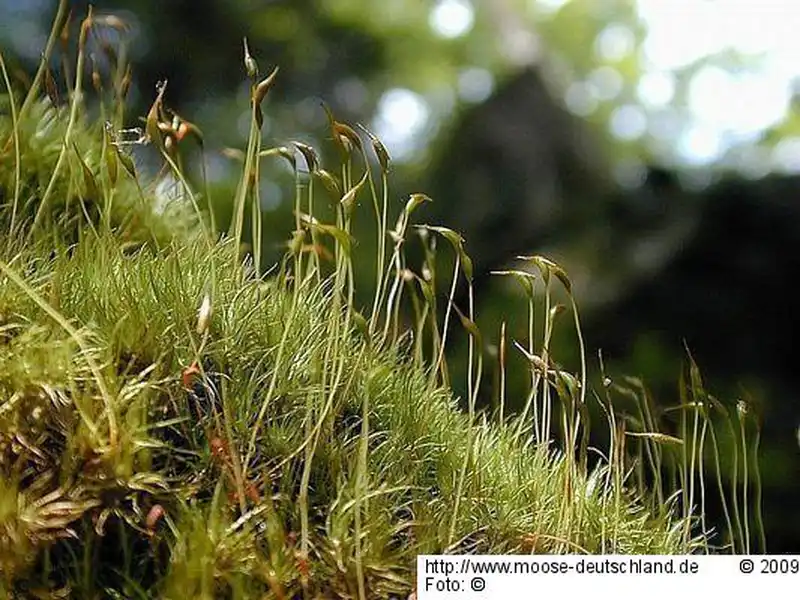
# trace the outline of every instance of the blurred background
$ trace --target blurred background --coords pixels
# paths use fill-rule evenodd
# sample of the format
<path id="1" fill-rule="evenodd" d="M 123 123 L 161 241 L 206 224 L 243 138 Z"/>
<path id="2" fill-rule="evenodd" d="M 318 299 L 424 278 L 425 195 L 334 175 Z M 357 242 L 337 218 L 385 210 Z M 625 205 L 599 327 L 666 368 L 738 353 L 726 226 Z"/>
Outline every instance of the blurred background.
<path id="1" fill-rule="evenodd" d="M 397 212 L 410 192 L 425 191 L 435 200 L 417 219 L 447 225 L 463 233 L 477 272 L 479 323 L 485 337 L 495 339 L 502 318 L 509 318 L 509 338 L 525 339 L 524 302 L 512 285 L 486 274 L 510 264 L 518 254 L 543 253 L 564 265 L 575 286 L 592 362 L 601 348 L 609 376 L 641 376 L 660 405 L 677 404 L 677 380 L 689 348 L 714 395 L 731 400 L 747 397 L 763 421 L 762 468 L 767 539 L 771 552 L 800 552 L 800 465 L 796 349 L 800 331 L 791 284 L 800 270 L 800 5 L 792 0 L 129 0 L 96 0 L 95 12 L 120 14 L 130 26 L 126 36 L 134 66 L 128 118 L 133 126 L 154 99 L 156 81 L 169 80 L 165 103 L 204 130 L 209 174 L 216 189 L 230 189 L 241 167 L 222 153 L 224 147 L 244 147 L 249 124 L 248 89 L 242 58 L 244 36 L 263 73 L 280 65 L 279 81 L 266 102 L 264 132 L 268 145 L 300 140 L 320 148 L 330 144 L 322 100 L 344 121 L 364 123 L 382 139 L 393 159 L 392 202 Z M 44 47 L 56 0 L 0 0 L 0 45 L 19 72 L 32 72 Z M 291 226 L 292 176 L 276 163 L 260 190 L 276 257 Z M 74 35 L 89 3 L 72 1 Z M 559 359 L 574 365 L 574 337 L 564 342 Z"/>

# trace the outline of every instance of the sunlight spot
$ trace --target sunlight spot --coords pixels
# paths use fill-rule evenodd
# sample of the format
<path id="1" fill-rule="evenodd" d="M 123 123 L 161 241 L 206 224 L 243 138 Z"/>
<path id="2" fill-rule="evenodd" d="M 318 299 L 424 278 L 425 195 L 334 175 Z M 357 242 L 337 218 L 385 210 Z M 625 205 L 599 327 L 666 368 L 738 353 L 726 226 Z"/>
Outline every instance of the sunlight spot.
<path id="1" fill-rule="evenodd" d="M 784 139 L 777 144 L 772 152 L 771 161 L 775 169 L 780 172 L 787 174 L 795 174 L 800 173 L 800 137 L 795 136 Z"/>
<path id="2" fill-rule="evenodd" d="M 423 98 L 410 90 L 402 88 L 393 88 L 384 93 L 379 100 L 377 114 L 373 127 L 376 134 L 387 147 L 390 154 L 398 160 L 406 159 L 423 144 L 421 138 L 428 123 L 430 115 L 430 109 Z"/>
<path id="3" fill-rule="evenodd" d="M 669 143 L 671 144 L 681 133 L 681 129 L 684 119 L 679 111 L 673 110 L 660 110 L 650 115 L 648 121 L 648 131 L 651 136 L 657 140 Z"/>
<path id="4" fill-rule="evenodd" d="M 617 97 L 623 89 L 624 81 L 618 70 L 609 66 L 603 66 L 589 73 L 588 81 L 589 85 L 593 87 L 594 95 L 601 101 L 610 101 Z"/>
<path id="5" fill-rule="evenodd" d="M 610 132 L 618 139 L 625 141 L 632 141 L 638 139 L 645 133 L 647 126 L 647 119 L 645 114 L 639 106 L 629 104 L 618 107 L 612 112 L 609 124 Z"/>
<path id="6" fill-rule="evenodd" d="M 442 37 L 450 39 L 460 37 L 468 33 L 471 29 L 474 23 L 475 14 L 472 4 L 466 0 L 440 0 L 432 10 L 429 17 L 429 24 L 436 34 Z"/>
<path id="7" fill-rule="evenodd" d="M 797 58 L 800 53 L 800 4 L 754 0 L 719 0 L 704 2 L 667 2 L 663 0 L 636 0 L 638 16 L 647 31 L 641 49 L 645 72 L 637 88 L 637 95 L 643 104 L 651 108 L 663 107 L 674 100 L 676 77 L 681 69 L 698 66 L 688 82 L 686 100 L 691 128 L 684 133 L 676 152 L 691 164 L 705 165 L 742 145 L 756 143 L 765 130 L 780 124 L 791 107 L 792 84 L 800 75 Z M 794 172 L 795 159 L 789 157 L 794 151 L 776 149 L 771 165 Z M 746 66 L 727 66 L 725 56 L 742 57 Z M 717 56 L 724 61 L 718 66 L 712 64 Z M 694 149 L 701 153 L 695 157 L 688 156 Z"/>
<path id="8" fill-rule="evenodd" d="M 17 53 L 29 60 L 35 60 L 39 58 L 43 48 L 46 44 L 47 36 L 44 30 L 32 22 L 21 21 L 16 23 L 15 27 L 11 29 L 8 35 L 10 39 L 10 46 L 14 48 Z M 4 32 L 3 37 L 7 34 Z"/>
<path id="9" fill-rule="evenodd" d="M 334 95 L 339 105 L 346 106 L 348 110 L 354 113 L 364 112 L 369 95 L 367 88 L 362 80 L 356 77 L 349 77 L 338 82 L 334 88 Z"/>
<path id="10" fill-rule="evenodd" d="M 750 145 L 737 148 L 726 159 L 734 169 L 744 177 L 755 180 L 762 178 L 768 175 L 772 167 L 772 152 L 768 149 L 762 146 L 756 145 Z"/>
<path id="11" fill-rule="evenodd" d="M 283 193 L 279 185 L 265 178 L 259 183 L 259 198 L 262 211 L 269 212 L 276 210 L 281 205 Z"/>
<path id="12" fill-rule="evenodd" d="M 501 45 L 502 51 L 506 58 L 513 64 L 519 66 L 535 63 L 541 54 L 541 43 L 538 37 L 532 32 L 524 28 L 518 27 L 504 33 L 501 38 Z"/>
<path id="13" fill-rule="evenodd" d="M 494 78 L 489 70 L 474 67 L 465 69 L 459 74 L 458 81 L 458 92 L 459 96 L 463 101 L 471 103 L 479 103 L 487 99 L 491 94 L 494 88 Z"/>
<path id="14" fill-rule="evenodd" d="M 594 113 L 598 106 L 598 99 L 594 94 L 592 88 L 588 84 L 581 82 L 573 82 L 567 89 L 564 99 L 568 110 L 577 116 L 586 117 Z"/>
<path id="15" fill-rule="evenodd" d="M 570 1 L 568 0 L 533 0 L 533 7 L 539 14 L 547 16 L 552 15 L 559 11 L 564 6 Z"/>
<path id="16" fill-rule="evenodd" d="M 646 106 L 653 108 L 662 107 L 667 105 L 673 100 L 675 92 L 675 78 L 671 73 L 660 71 L 650 71 L 644 73 L 639 80 L 636 91 L 638 99 Z"/>
<path id="17" fill-rule="evenodd" d="M 766 74 L 745 73 L 741 74 L 733 74 L 718 67 L 708 66 L 703 68 L 692 78 L 688 92 L 688 103 L 691 111 L 696 118 L 724 132 L 728 132 L 740 139 L 752 139 L 764 129 L 781 121 L 789 106 L 789 95 L 788 82 L 777 80 Z"/>
<path id="18" fill-rule="evenodd" d="M 608 26 L 601 31 L 595 39 L 594 50 L 597 57 L 603 61 L 616 62 L 621 60 L 632 53 L 635 47 L 636 40 L 632 31 L 627 26 L 615 23 Z"/>
<path id="19" fill-rule="evenodd" d="M 720 136 L 717 130 L 703 125 L 695 125 L 683 133 L 679 140 L 677 148 L 679 156 L 691 165 L 700 166 L 708 165 L 719 158 L 723 150 Z"/>

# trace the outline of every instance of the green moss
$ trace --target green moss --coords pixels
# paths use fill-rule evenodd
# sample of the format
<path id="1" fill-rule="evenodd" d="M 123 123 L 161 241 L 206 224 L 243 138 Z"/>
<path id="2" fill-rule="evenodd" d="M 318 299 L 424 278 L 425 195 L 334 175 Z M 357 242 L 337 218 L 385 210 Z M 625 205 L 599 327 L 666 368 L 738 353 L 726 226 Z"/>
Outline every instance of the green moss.
<path id="1" fill-rule="evenodd" d="M 397 246 L 374 262 L 387 270 L 378 276 L 376 312 L 362 318 L 353 305 L 348 202 L 329 225 L 306 219 L 287 257 L 268 278 L 241 256 L 243 237 L 209 236 L 199 227 L 206 217 L 180 201 L 169 215 L 154 209 L 157 200 L 123 167 L 124 155 L 101 125 L 78 119 L 70 133 L 67 166 L 55 171 L 67 132 L 66 111 L 37 98 L 13 130 L 8 109 L 0 110 L 0 225 L 0 542 L 1 590 L 26 598 L 26 590 L 69 590 L 74 597 L 248 598 L 291 597 L 304 591 L 308 597 L 406 596 L 413 588 L 416 554 L 451 552 L 546 552 L 675 553 L 707 548 L 687 508 L 680 513 L 626 476 L 630 466 L 619 440 L 595 468 L 587 466 L 585 443 L 572 436 L 582 427 L 578 387 L 562 385 L 571 375 L 553 366 L 531 392 L 535 406 L 554 403 L 553 423 L 564 423 L 561 433 L 544 443 L 532 433 L 545 427 L 529 415 L 502 419 L 460 411 L 435 364 L 442 323 L 408 282 L 400 244 L 405 226 L 387 236 L 377 184 L 372 190 L 378 234 Z M 410 342 L 396 323 L 400 289 L 415 295 L 418 336 Z M 365 192 L 352 170 L 358 157 L 352 146 L 340 187 Z M 244 185 L 234 202 L 243 215 L 257 199 Z M 327 245 L 332 264 L 304 251 L 303 245 Z M 479 357 L 471 357 L 472 384 L 479 387 Z M 198 327 L 198 309 L 205 299 L 212 311 Z M 36 216 L 48 188 L 54 189 L 39 221 Z M 352 131 L 333 121 L 334 130 L 346 137 Z M 252 214 L 253 239 L 257 239 L 258 214 Z M 242 181 L 258 173 L 254 160 Z M 250 159 L 260 150 L 251 135 Z M 302 209 L 311 198 L 296 199 Z"/>

